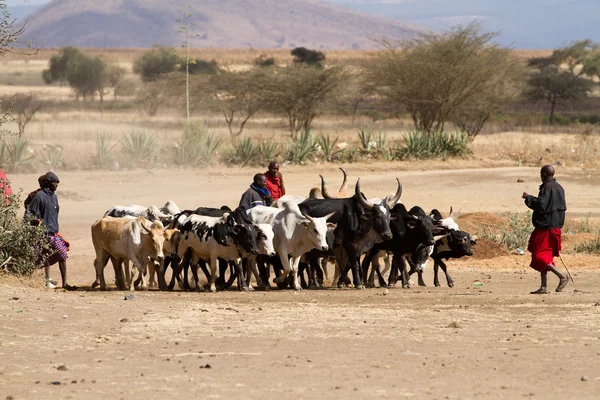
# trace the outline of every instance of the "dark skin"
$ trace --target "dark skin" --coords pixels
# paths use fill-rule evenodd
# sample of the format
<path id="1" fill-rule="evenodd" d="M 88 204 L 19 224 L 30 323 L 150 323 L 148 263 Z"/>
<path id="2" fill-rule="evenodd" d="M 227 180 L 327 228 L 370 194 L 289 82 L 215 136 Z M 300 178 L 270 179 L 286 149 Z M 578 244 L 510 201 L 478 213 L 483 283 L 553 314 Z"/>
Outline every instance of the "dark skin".
<path id="1" fill-rule="evenodd" d="M 255 178 L 254 180 L 254 184 L 259 187 L 264 189 L 265 187 L 266 189 L 266 178 L 265 176 L 261 174 L 261 175 Z"/>
<path id="2" fill-rule="evenodd" d="M 278 163 L 279 162 L 273 161 L 269 163 L 267 174 L 272 177 L 277 177 L 279 178 L 281 183 L 280 188 L 281 186 L 282 195 L 285 195 L 286 193 L 282 175 L 279 171 L 280 167 Z"/>
<path id="3" fill-rule="evenodd" d="M 560 271 L 553 265 L 547 265 L 547 271 L 541 271 L 541 285 L 539 289 L 530 293 L 533 294 L 548 294 L 549 292 L 547 288 L 547 272 L 550 271 L 554 273 L 559 279 L 559 284 L 556 289 L 556 293 L 562 291 L 568 282 L 568 278 L 565 274 Z M 553 178 L 555 174 L 555 170 L 553 166 L 549 165 L 544 165 L 540 172 L 540 176 L 542 183 L 548 180 Z M 524 199 L 530 196 L 527 192 L 523 192 L 522 198 Z"/>

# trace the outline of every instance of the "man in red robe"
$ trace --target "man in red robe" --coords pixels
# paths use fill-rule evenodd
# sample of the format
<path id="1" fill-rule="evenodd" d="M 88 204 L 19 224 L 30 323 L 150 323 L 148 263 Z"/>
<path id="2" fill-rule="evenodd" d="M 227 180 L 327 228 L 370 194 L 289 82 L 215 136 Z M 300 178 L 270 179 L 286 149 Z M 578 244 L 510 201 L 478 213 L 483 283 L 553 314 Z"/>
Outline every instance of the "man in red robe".
<path id="1" fill-rule="evenodd" d="M 528 208 L 533 210 L 532 222 L 535 228 L 531 235 L 528 246 L 528 250 L 532 255 L 531 267 L 540 272 L 541 276 L 541 287 L 537 290 L 530 293 L 534 294 L 547 294 L 547 272 L 551 270 L 560 280 L 555 292 L 561 292 L 568 283 L 568 277 L 556 268 L 553 259 L 558 256 L 561 249 L 561 229 L 564 224 L 566 208 L 565 193 L 563 187 L 554 179 L 555 169 L 550 165 L 545 165 L 541 170 L 540 175 L 542 182 L 539 189 L 538 198 L 525 192 L 522 195 Z"/>
<path id="2" fill-rule="evenodd" d="M 282 175 L 279 171 L 279 164 L 275 161 L 271 161 L 268 167 L 268 171 L 265 173 L 267 184 L 266 182 L 266 187 L 269 191 L 274 202 L 278 200 L 278 199 L 286 194 L 285 186 L 284 185 Z"/>

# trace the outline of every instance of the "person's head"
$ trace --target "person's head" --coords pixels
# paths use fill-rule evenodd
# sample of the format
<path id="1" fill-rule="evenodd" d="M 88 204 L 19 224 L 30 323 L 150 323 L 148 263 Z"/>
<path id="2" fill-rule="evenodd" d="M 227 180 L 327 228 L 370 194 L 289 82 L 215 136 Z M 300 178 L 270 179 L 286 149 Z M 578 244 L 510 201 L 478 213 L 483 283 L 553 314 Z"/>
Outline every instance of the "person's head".
<path id="1" fill-rule="evenodd" d="M 279 171 L 280 167 L 278 162 L 276 161 L 271 161 L 268 166 L 268 172 L 269 172 L 271 176 L 276 176 Z"/>
<path id="2" fill-rule="evenodd" d="M 41 175 L 38 179 L 38 183 L 40 188 L 44 188 L 45 182 L 44 183 L 45 175 Z"/>
<path id="3" fill-rule="evenodd" d="M 546 165 L 541 168 L 540 175 L 542 182 L 544 182 L 549 179 L 553 178 L 555 174 L 555 170 L 553 166 L 551 165 Z"/>
<path id="4" fill-rule="evenodd" d="M 47 188 L 54 192 L 55 192 L 57 188 L 60 181 L 57 175 L 50 171 L 44 175 L 42 180 L 43 182 L 42 188 Z"/>
<path id="5" fill-rule="evenodd" d="M 266 188 L 266 178 L 264 174 L 260 173 L 254 176 L 253 181 L 254 185 L 261 188 Z"/>

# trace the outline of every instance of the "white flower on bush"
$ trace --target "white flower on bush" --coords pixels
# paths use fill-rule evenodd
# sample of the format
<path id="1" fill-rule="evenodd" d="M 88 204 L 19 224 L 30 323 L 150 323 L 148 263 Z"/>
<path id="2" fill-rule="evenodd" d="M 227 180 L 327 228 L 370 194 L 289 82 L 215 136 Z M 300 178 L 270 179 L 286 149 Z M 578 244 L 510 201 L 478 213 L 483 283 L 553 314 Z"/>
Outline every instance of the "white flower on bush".
<path id="1" fill-rule="evenodd" d="M 368 147 L 371 148 L 377 148 L 377 143 L 376 141 L 372 141 L 368 143 Z"/>

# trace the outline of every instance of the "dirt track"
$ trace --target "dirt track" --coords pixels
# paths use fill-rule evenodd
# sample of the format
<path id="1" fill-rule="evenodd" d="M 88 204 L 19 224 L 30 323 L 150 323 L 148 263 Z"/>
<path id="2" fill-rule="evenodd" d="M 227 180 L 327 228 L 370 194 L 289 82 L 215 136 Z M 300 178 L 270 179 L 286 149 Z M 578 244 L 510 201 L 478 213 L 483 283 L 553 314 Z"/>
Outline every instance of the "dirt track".
<path id="1" fill-rule="evenodd" d="M 595 399 L 600 397 L 600 303 L 597 258 L 577 256 L 567 258 L 577 280 L 562 293 L 535 297 L 527 293 L 538 286 L 538 276 L 526 267 L 527 257 L 507 256 L 490 260 L 464 260 L 448 265 L 457 287 L 396 289 L 260 292 L 251 293 L 225 292 L 216 294 L 136 292 L 137 300 L 123 301 L 125 292 L 54 291 L 20 285 L 10 280 L 0 280 L 0 395 L 22 398 L 163 398 L 170 396 L 225 398 L 277 398 L 402 397 L 434 399 L 557 398 Z M 170 198 L 182 207 L 235 205 L 255 170 L 225 169 L 208 172 L 167 170 L 161 171 L 60 173 L 61 231 L 72 243 L 69 262 L 71 284 L 88 285 L 93 281 L 93 251 L 89 235 L 89 225 L 113 204 L 161 204 Z M 378 197 L 394 190 L 393 176 L 400 177 L 404 185 L 403 202 L 446 211 L 452 204 L 457 212 L 498 212 L 523 210 L 521 192 L 537 193 L 538 171 L 532 168 L 457 171 L 391 172 L 380 164 L 348 167 L 352 177 L 360 176 L 365 194 Z M 567 191 L 570 216 L 600 216 L 600 186 L 595 171 L 559 170 L 559 179 Z M 322 167 L 284 168 L 287 190 L 300 195 L 317 183 L 317 173 L 325 173 L 333 187 L 340 182 L 339 172 Z M 38 175 L 13 176 L 13 188 L 33 189 Z M 427 271 L 426 282 L 432 282 L 431 271 Z M 477 280 L 485 286 L 472 286 Z"/>

